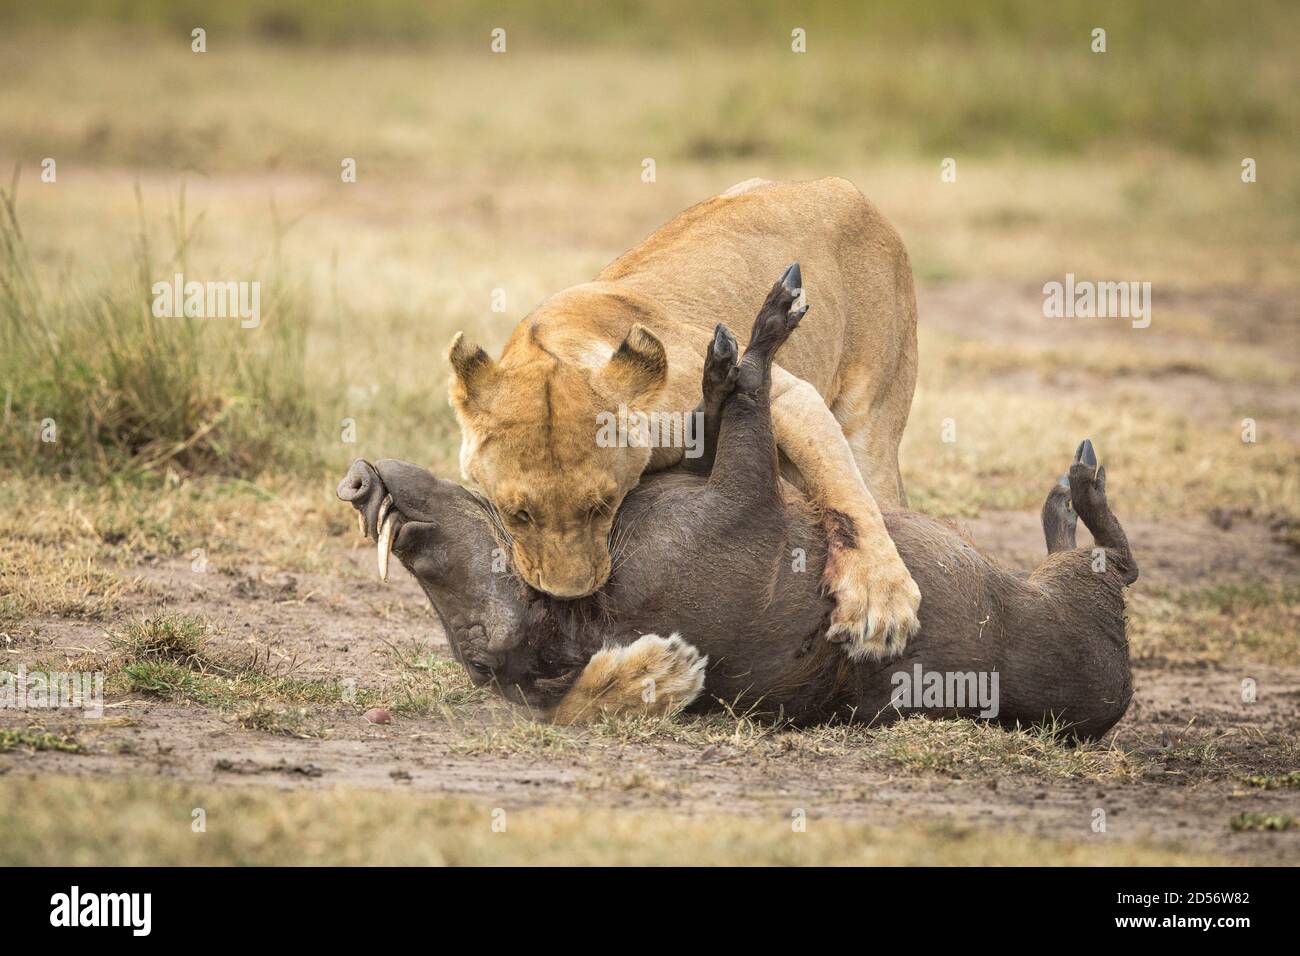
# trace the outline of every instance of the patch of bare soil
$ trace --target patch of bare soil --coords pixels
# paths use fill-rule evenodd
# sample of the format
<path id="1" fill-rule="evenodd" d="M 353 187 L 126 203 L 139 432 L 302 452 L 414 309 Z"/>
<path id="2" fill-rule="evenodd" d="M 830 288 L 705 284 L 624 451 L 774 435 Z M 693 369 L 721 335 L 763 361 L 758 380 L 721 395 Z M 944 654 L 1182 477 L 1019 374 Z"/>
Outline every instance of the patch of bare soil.
<path id="1" fill-rule="evenodd" d="M 134 696 L 113 704 L 102 721 L 58 715 L 43 721 L 47 729 L 74 734 L 85 746 L 83 754 L 14 751 L 0 755 L 0 771 L 160 776 L 198 782 L 316 788 L 342 784 L 469 796 L 507 807 L 598 801 L 614 807 L 653 807 L 700 815 L 719 809 L 764 815 L 801 808 L 811 817 L 846 817 L 886 826 L 901 819 L 970 822 L 1071 840 L 1160 840 L 1250 863 L 1286 863 L 1300 860 L 1300 832 L 1234 832 L 1228 820 L 1243 810 L 1300 814 L 1300 790 L 1251 787 L 1243 777 L 1294 770 L 1300 760 L 1300 667 L 1251 668 L 1260 692 L 1254 704 L 1241 701 L 1240 668 L 1140 666 L 1135 671 L 1136 701 L 1112 735 L 1115 746 L 1134 752 L 1141 769 L 1135 777 L 1062 780 L 1024 772 L 947 774 L 871 765 L 849 755 L 800 746 L 752 748 L 721 743 L 702 747 L 661 736 L 572 747 L 465 747 L 488 727 L 514 728 L 527 719 L 499 703 L 467 705 L 446 716 L 398 717 L 389 725 L 368 725 L 352 707 L 323 707 L 323 737 L 301 738 L 244 729 L 231 715 L 195 705 Z M 446 657 L 449 650 L 415 582 L 398 569 L 387 586 L 373 579 L 373 548 L 339 549 L 339 575 L 192 572 L 185 562 L 162 562 L 139 569 L 155 587 L 139 609 L 204 614 L 221 628 L 214 640 L 232 651 L 256 646 L 304 677 L 354 677 L 360 687 L 383 686 L 394 676 L 393 645 Z M 1145 577 L 1188 585 L 1239 569 L 1295 577 L 1298 559 L 1249 522 L 1223 530 L 1205 522 L 1134 523 Z M 977 540 L 1012 565 L 1032 566 L 1043 552 L 1036 515 L 1000 513 L 971 522 Z M 94 626 L 52 620 L 39 625 L 11 656 L 31 662 L 102 645 L 104 634 Z M 1094 831 L 1098 809 L 1105 813 L 1105 832 Z M 0 725 L 23 724 L 6 711 Z"/>
<path id="2" fill-rule="evenodd" d="M 1149 326 L 1137 330 L 1124 318 L 1045 318 L 1041 287 L 990 281 L 964 281 L 917 288 L 920 325 L 962 339 L 1010 349 L 1045 349 L 1069 356 L 1070 350 L 1103 346 L 1114 361 L 1105 376 L 1093 369 L 1072 367 L 1070 361 L 1001 368 L 987 383 L 1018 394 L 1064 396 L 1081 403 L 1093 397 L 1150 399 L 1179 411 L 1191 421 L 1220 425 L 1227 409 L 1268 419 L 1271 428 L 1295 441 L 1300 432 L 1300 390 L 1286 385 L 1300 380 L 1300 290 L 1221 287 L 1204 289 L 1159 288 L 1153 291 Z M 1227 352 L 1234 361 L 1270 367 L 1284 378 L 1256 381 L 1236 375 L 1219 375 L 1215 369 Z"/>
<path id="3" fill-rule="evenodd" d="M 1201 519 L 1161 520 L 1131 516 L 1119 512 L 1141 574 L 1137 587 L 1188 588 L 1212 585 L 1244 576 L 1278 585 L 1300 580 L 1300 552 L 1278 537 L 1267 521 L 1241 516 L 1213 515 Z M 1014 568 L 1033 568 L 1042 560 L 1045 550 L 1038 513 L 988 511 L 978 517 L 959 520 L 979 546 Z M 1089 540 L 1088 531 L 1080 526 L 1078 544 L 1083 547 Z"/>

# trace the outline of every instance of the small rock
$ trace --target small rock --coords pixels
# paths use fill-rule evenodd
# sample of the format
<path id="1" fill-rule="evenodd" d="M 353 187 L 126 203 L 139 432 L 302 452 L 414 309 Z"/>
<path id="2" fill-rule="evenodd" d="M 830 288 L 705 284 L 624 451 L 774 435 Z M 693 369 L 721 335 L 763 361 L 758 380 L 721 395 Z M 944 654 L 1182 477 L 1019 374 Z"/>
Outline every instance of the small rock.
<path id="1" fill-rule="evenodd" d="M 374 708 L 367 711 L 363 716 L 366 721 L 373 724 L 390 724 L 392 720 L 391 716 L 385 709 L 379 708 Z"/>

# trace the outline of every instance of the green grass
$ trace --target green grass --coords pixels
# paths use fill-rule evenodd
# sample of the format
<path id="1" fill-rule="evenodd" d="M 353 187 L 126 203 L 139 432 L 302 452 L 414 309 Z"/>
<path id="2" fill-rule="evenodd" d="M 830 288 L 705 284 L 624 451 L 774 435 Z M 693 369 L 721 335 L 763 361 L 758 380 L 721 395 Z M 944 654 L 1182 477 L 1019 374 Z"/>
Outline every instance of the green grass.
<path id="1" fill-rule="evenodd" d="M 107 686 L 115 692 L 140 693 L 170 700 L 187 701 L 224 710 L 268 701 L 305 705 L 349 705 L 362 708 L 382 702 L 380 696 L 372 690 L 357 690 L 354 697 L 343 681 L 308 679 L 262 673 L 252 669 L 224 668 L 217 670 L 197 670 L 170 662 L 134 662 L 124 664 Z"/>
<path id="2" fill-rule="evenodd" d="M 203 664 L 202 654 L 209 623 L 197 616 L 171 614 L 132 621 L 111 638 L 111 644 L 128 664 L 169 664 L 187 667 Z"/>
<path id="3" fill-rule="evenodd" d="M 1250 786 L 1266 790 L 1281 789 L 1300 789 L 1300 770 L 1294 770 L 1286 773 L 1265 775 L 1246 775 L 1241 779 Z"/>
<path id="4" fill-rule="evenodd" d="M 1295 817 L 1289 814 L 1258 811 L 1246 811 L 1233 816 L 1229 822 L 1231 829 L 1235 831 L 1282 831 L 1294 829 L 1299 825 Z"/>
<path id="5" fill-rule="evenodd" d="M 493 699 L 493 695 L 485 688 L 475 687 L 462 665 L 453 660 L 426 653 L 418 643 L 406 647 L 388 644 L 389 656 L 399 670 L 399 682 L 397 688 L 386 693 L 391 699 L 390 707 L 395 716 L 422 716 L 441 714 L 450 718 L 454 710 L 479 704 Z"/>
<path id="6" fill-rule="evenodd" d="M 83 746 L 74 738 L 68 735 L 60 735 L 48 732 L 0 728 L 0 753 L 21 749 L 33 751 L 55 751 L 67 753 L 82 753 Z"/>
<path id="7" fill-rule="evenodd" d="M 0 190 L 0 391 L 4 397 L 0 463 L 28 470 L 116 480 L 134 474 L 211 473 L 252 476 L 270 464 L 292 462 L 313 437 L 316 410 L 308 399 L 304 371 L 305 306 L 274 272 L 262 293 L 262 323 L 255 329 L 242 329 L 238 319 L 153 316 L 152 283 L 185 270 L 192 228 L 185 218 L 183 191 L 173 224 L 175 248 L 170 257 L 158 259 L 141 231 L 134 252 L 119 264 L 119 276 L 87 289 L 85 275 L 43 280 L 33 263 L 12 190 Z"/>
<path id="8" fill-rule="evenodd" d="M 1230 615 L 1267 608 L 1277 605 L 1292 607 L 1300 604 L 1300 586 L 1271 584 L 1260 579 L 1248 579 L 1242 581 L 1228 582 L 1180 594 L 1180 600 L 1186 607 L 1211 609 L 1225 615 Z"/>
<path id="9" fill-rule="evenodd" d="M 202 618 L 172 614 L 134 621 L 112 636 L 111 644 L 116 656 L 109 666 L 107 689 L 113 693 L 138 693 L 176 701 L 187 701 L 223 710 L 245 708 L 244 714 L 238 718 L 242 725 L 269 724 L 271 712 L 282 716 L 288 712 L 268 710 L 272 704 L 368 707 L 380 701 L 374 691 L 352 688 L 341 681 L 303 678 L 272 671 L 263 656 L 240 660 L 213 650 L 208 636 L 212 626 Z M 292 723 L 293 717 L 284 717 L 286 723 Z"/>

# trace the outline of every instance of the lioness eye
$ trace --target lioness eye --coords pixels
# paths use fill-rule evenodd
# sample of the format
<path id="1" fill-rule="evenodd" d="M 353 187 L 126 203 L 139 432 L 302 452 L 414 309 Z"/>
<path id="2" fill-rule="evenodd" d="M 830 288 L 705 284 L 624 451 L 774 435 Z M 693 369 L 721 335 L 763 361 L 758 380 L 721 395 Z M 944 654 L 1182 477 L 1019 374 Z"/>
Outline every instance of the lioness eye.
<path id="1" fill-rule="evenodd" d="M 511 519 L 516 522 L 523 524 L 531 522 L 531 515 L 527 510 L 522 509 L 514 511 L 510 515 Z"/>

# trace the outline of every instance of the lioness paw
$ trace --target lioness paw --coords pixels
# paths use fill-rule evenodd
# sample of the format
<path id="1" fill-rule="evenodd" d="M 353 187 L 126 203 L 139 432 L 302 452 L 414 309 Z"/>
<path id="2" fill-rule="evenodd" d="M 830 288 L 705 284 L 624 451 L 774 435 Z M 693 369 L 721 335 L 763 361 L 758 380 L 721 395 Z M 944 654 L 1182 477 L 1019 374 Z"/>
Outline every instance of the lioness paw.
<path id="1" fill-rule="evenodd" d="M 622 713 L 633 712 L 659 716 L 670 714 L 692 703 L 703 689 L 708 658 L 676 633 L 665 639 L 655 634 L 645 634 L 629 645 L 605 647 L 593 656 L 575 684 L 557 708 L 553 718 L 560 723 L 569 723 Z"/>
<path id="2" fill-rule="evenodd" d="M 919 629 L 918 611 L 921 597 L 919 589 L 897 556 L 891 561 L 872 560 L 860 550 L 833 545 L 827 565 L 825 583 L 836 602 L 827 636 L 832 643 L 843 643 L 851 660 L 881 660 L 891 658 L 902 652 L 911 636 Z"/>

